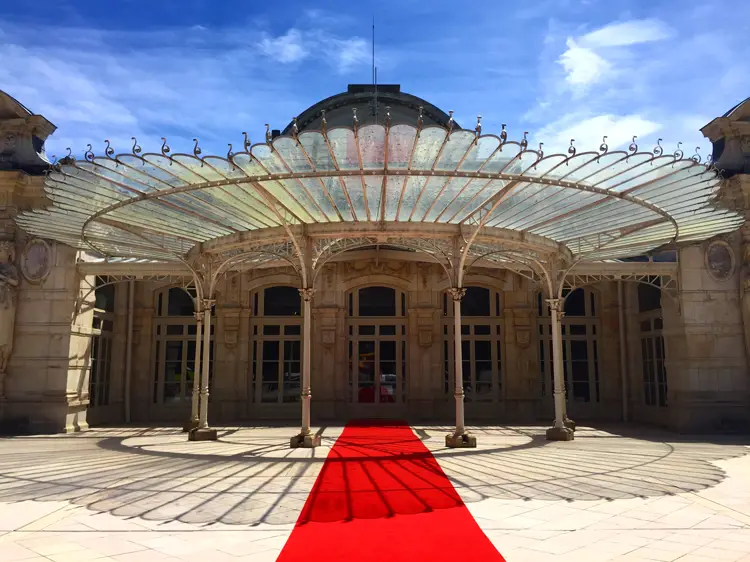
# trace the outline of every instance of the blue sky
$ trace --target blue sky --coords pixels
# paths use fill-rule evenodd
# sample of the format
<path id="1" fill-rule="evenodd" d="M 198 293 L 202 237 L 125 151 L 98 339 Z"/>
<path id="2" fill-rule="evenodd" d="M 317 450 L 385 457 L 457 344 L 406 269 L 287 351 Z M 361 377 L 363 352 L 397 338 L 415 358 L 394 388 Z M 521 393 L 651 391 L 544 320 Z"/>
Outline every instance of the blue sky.
<path id="1" fill-rule="evenodd" d="M 572 137 L 578 149 L 596 149 L 606 134 L 611 148 L 626 146 L 636 134 L 640 148 L 651 148 L 660 136 L 665 150 L 673 151 L 680 140 L 688 157 L 699 144 L 703 157 L 711 151 L 698 129 L 750 94 L 750 2 L 746 0 L 550 0 L 458 2 L 411 0 L 361 2 L 152 0 L 142 1 L 39 0 L 35 2 L 5 2 L 0 8 L 0 87 L 59 127 L 47 145 L 48 154 L 64 155 L 67 146 L 80 155 L 89 141 L 100 154 L 106 137 L 118 151 L 129 151 L 133 135 L 146 150 L 157 150 L 164 135 L 174 151 L 190 152 L 196 136 L 205 152 L 226 153 L 228 142 L 240 147 L 244 130 L 254 142 L 263 139 L 265 122 L 282 129 L 292 117 L 320 99 L 345 90 L 347 84 L 371 81 L 371 16 L 376 17 L 378 81 L 402 84 L 402 89 L 455 113 L 458 123 L 471 128 L 481 113 L 485 132 L 497 132 L 505 122 L 513 139 L 529 130 L 532 143 L 545 142 L 545 152 L 566 149 Z"/>

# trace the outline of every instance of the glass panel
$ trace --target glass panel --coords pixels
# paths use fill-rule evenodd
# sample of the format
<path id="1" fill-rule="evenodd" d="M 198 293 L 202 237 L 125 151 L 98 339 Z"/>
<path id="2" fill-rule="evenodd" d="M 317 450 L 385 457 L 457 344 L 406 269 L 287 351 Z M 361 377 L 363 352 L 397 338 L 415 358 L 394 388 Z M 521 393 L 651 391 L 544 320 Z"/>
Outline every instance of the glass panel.
<path id="1" fill-rule="evenodd" d="M 396 292 L 394 288 L 376 286 L 363 288 L 359 290 L 359 316 L 396 316 Z"/>
<path id="2" fill-rule="evenodd" d="M 470 335 L 470 325 L 462 325 L 461 328 L 461 334 L 464 335 Z"/>
<path id="3" fill-rule="evenodd" d="M 359 128 L 358 135 L 360 151 L 362 156 L 362 164 L 364 169 L 384 169 L 384 164 L 383 159 L 384 155 L 385 135 L 385 128 L 381 125 L 367 125 Z"/>
<path id="4" fill-rule="evenodd" d="M 190 295 L 184 290 L 180 288 L 170 288 L 168 294 L 168 301 L 167 316 L 188 316 L 193 317 L 194 311 L 193 301 Z"/>
<path id="5" fill-rule="evenodd" d="M 651 329 L 651 321 L 649 320 L 644 320 L 640 322 L 640 331 L 643 332 L 649 332 Z"/>
<path id="6" fill-rule="evenodd" d="M 661 290 L 651 284 L 638 283 L 637 291 L 638 293 L 638 304 L 639 312 L 645 312 L 661 309 Z"/>
<path id="7" fill-rule="evenodd" d="M 564 306 L 565 316 L 586 316 L 585 298 L 585 294 L 584 290 L 579 288 L 575 290 L 566 297 Z"/>
<path id="8" fill-rule="evenodd" d="M 445 144 L 435 167 L 436 170 L 455 170 L 462 161 L 467 152 L 474 142 L 475 138 L 475 134 L 473 131 L 457 130 L 452 132 Z"/>
<path id="9" fill-rule="evenodd" d="M 461 342 L 462 356 L 462 379 L 464 391 L 467 401 L 471 401 L 473 392 L 471 376 L 471 367 L 472 361 L 471 346 L 471 342 L 465 340 Z"/>
<path id="10" fill-rule="evenodd" d="M 113 283 L 96 288 L 95 293 L 95 308 L 109 312 L 114 312 L 115 287 Z"/>
<path id="11" fill-rule="evenodd" d="M 431 170 L 433 165 L 448 132 L 443 128 L 434 126 L 423 129 L 417 142 L 412 161 L 411 170 Z"/>
<path id="12" fill-rule="evenodd" d="M 461 311 L 463 316 L 490 316 L 490 290 L 482 287 L 477 287 L 471 286 L 466 288 L 466 293 L 461 302 Z"/>
<path id="13" fill-rule="evenodd" d="M 475 377 L 476 375 L 475 395 L 477 400 L 492 400 L 492 381 L 493 377 L 492 356 L 492 342 L 488 341 L 474 341 Z"/>
<path id="14" fill-rule="evenodd" d="M 396 176 L 389 176 L 386 181 L 386 193 L 385 216 L 385 221 L 395 221 L 399 204 L 401 201 L 402 189 L 404 186 L 404 178 Z"/>
<path id="15" fill-rule="evenodd" d="M 657 318 L 655 319 L 654 320 L 654 330 L 662 330 L 663 328 L 663 319 L 661 318 Z"/>
<path id="16" fill-rule="evenodd" d="M 369 214 L 369 219 L 363 216 L 361 220 L 378 221 L 381 215 L 381 200 L 383 185 L 383 176 L 368 176 L 364 178 L 365 189 L 364 192 L 364 196 L 366 200 L 366 204 Z"/>
<path id="17" fill-rule="evenodd" d="M 263 335 L 280 335 L 281 331 L 281 327 L 278 325 L 266 325 L 264 326 L 263 327 Z"/>
<path id="18" fill-rule="evenodd" d="M 577 324 L 575 325 L 571 325 L 569 326 L 570 334 L 573 335 L 586 335 L 587 331 L 587 326 L 584 324 Z"/>
<path id="19" fill-rule="evenodd" d="M 373 325 L 361 325 L 363 326 L 359 326 L 358 331 L 359 335 L 375 335 L 376 331 L 376 327 Z"/>
<path id="20" fill-rule="evenodd" d="M 301 297 L 297 288 L 289 286 L 276 286 L 264 289 L 263 294 L 263 307 L 265 316 L 301 316 Z"/>
<path id="21" fill-rule="evenodd" d="M 273 141 L 273 145 L 279 155 L 285 164 L 289 167 L 291 172 L 308 172 L 313 170 L 307 158 L 294 139 L 287 137 L 278 137 Z"/>
<path id="22" fill-rule="evenodd" d="M 183 377 L 182 367 L 183 345 L 183 341 L 167 341 L 165 345 L 164 391 L 164 402 L 172 402 L 181 400 L 181 389 Z"/>
<path id="23" fill-rule="evenodd" d="M 356 141 L 354 137 L 353 131 L 347 128 L 334 128 L 327 133 L 329 144 L 334 155 L 339 168 L 343 170 L 352 170 L 359 169 L 359 154 L 356 148 Z"/>
<path id="24" fill-rule="evenodd" d="M 397 335 L 396 334 L 396 326 L 394 325 L 382 325 L 384 326 L 380 326 L 380 335 L 393 336 Z"/>
<path id="25" fill-rule="evenodd" d="M 459 169 L 462 171 L 478 171 L 486 161 L 495 151 L 499 146 L 501 140 L 497 137 L 488 135 L 479 138 L 465 158 Z"/>
<path id="26" fill-rule="evenodd" d="M 284 335 L 300 335 L 301 333 L 301 325 L 288 325 L 284 326 Z"/>
<path id="27" fill-rule="evenodd" d="M 284 357 L 283 376 L 282 380 L 283 386 L 283 402 L 298 402 L 300 399 L 301 386 L 300 388 L 301 377 L 300 353 L 301 341 L 284 341 Z"/>
<path id="28" fill-rule="evenodd" d="M 375 342 L 371 341 L 359 341 L 358 346 L 357 387 L 358 397 L 357 401 L 361 403 L 375 403 Z"/>
<path id="29" fill-rule="evenodd" d="M 392 403 L 396 401 L 397 376 L 396 361 L 396 341 L 380 341 L 380 348 L 379 375 L 380 380 L 379 389 L 379 403 Z"/>
<path id="30" fill-rule="evenodd" d="M 474 325 L 474 334 L 477 335 L 491 335 L 491 326 L 487 325 Z"/>
<path id="31" fill-rule="evenodd" d="M 328 147 L 322 134 L 315 131 L 307 131 L 299 134 L 298 139 L 303 148 L 318 171 L 335 169 Z"/>
<path id="32" fill-rule="evenodd" d="M 183 335 L 184 331 L 184 326 L 182 325 L 167 325 L 166 328 L 166 335 Z"/>
<path id="33" fill-rule="evenodd" d="M 261 402 L 277 402 L 279 393 L 279 363 L 280 359 L 279 352 L 279 341 L 264 341 L 262 345 L 262 355 L 261 386 Z"/>
<path id="34" fill-rule="evenodd" d="M 394 169 L 406 169 L 409 164 L 416 136 L 416 130 L 413 126 L 407 125 L 396 125 L 390 128 L 389 134 L 388 157 L 388 167 Z"/>

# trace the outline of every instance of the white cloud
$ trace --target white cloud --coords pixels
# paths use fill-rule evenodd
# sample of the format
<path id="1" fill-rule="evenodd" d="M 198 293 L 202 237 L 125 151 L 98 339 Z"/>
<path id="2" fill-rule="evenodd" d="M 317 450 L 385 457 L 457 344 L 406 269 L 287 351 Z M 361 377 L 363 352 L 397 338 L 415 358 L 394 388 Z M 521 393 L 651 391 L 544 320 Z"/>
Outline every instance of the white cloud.
<path id="1" fill-rule="evenodd" d="M 559 57 L 559 62 L 564 68 L 566 75 L 565 79 L 569 84 L 575 88 L 584 88 L 589 85 L 597 82 L 604 78 L 611 68 L 611 64 L 591 49 L 579 46 L 574 39 L 570 38 L 566 42 L 568 49 Z"/>
<path id="2" fill-rule="evenodd" d="M 262 52 L 266 55 L 281 63 L 291 63 L 306 59 L 310 52 L 304 43 L 302 35 L 297 29 L 292 28 L 285 34 L 274 38 L 266 36 L 259 42 L 259 46 Z"/>
<path id="3" fill-rule="evenodd" d="M 673 36 L 674 31 L 661 21 L 652 19 L 633 20 L 617 23 L 613 23 L 586 34 L 580 38 L 581 43 L 593 47 L 618 47 L 663 40 Z"/>
<path id="4" fill-rule="evenodd" d="M 575 146 L 579 152 L 598 149 L 605 135 L 610 149 L 622 148 L 630 144 L 634 135 L 645 142 L 662 128 L 661 124 L 653 121 L 639 114 L 623 115 L 606 114 L 591 116 L 579 113 L 574 113 L 565 116 L 543 127 L 535 136 L 544 143 L 545 152 L 564 152 L 570 144 L 570 139 L 575 139 Z"/>

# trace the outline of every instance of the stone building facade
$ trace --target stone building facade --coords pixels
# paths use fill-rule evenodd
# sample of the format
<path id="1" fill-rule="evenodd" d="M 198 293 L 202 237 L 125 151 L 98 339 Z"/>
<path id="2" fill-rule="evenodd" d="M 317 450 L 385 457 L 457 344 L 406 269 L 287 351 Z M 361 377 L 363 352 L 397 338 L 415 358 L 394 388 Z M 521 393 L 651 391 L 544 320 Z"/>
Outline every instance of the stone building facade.
<path id="1" fill-rule="evenodd" d="M 190 418 L 196 347 L 193 303 L 186 272 L 136 260 L 111 264 L 57 242 L 34 239 L 14 224 L 15 214 L 45 206 L 43 142 L 55 127 L 4 94 L 0 98 L 0 139 L 6 139 L 0 154 L 0 289 L 0 427 L 9 432 L 83 431 L 90 424 L 180 424 Z M 568 416 L 584 423 L 628 421 L 666 426 L 685 431 L 742 430 L 750 423 L 748 355 L 750 348 L 750 228 L 741 232 L 620 262 L 582 268 L 577 288 L 566 297 L 563 336 Z M 385 246 L 350 251 L 327 264 L 317 279 L 312 305 L 312 418 L 319 423 L 377 417 L 454 423 L 451 285 L 442 268 L 417 254 Z M 292 268 L 271 267 L 225 275 L 218 284 L 211 331 L 209 416 L 214 424 L 299 419 L 302 349 L 300 281 Z M 473 268 L 465 281 L 462 321 L 463 374 L 467 421 L 486 423 L 546 423 L 553 417 L 549 311 L 536 284 L 508 268 Z M 722 203 L 742 211 L 750 207 L 750 100 L 705 127 L 726 176 Z M 435 122 L 448 117 L 431 105 Z M 611 280 L 602 280 L 601 272 L 612 272 Z M 138 278 L 122 280 L 125 272 Z"/>

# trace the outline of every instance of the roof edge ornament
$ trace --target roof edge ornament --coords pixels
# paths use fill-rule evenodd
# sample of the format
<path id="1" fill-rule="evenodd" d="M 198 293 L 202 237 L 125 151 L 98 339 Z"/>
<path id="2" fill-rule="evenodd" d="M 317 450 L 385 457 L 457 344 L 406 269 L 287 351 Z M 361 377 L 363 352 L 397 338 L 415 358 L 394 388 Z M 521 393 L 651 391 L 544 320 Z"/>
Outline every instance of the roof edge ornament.
<path id="1" fill-rule="evenodd" d="M 636 143 L 637 135 L 633 135 L 632 141 L 628 148 L 628 149 L 631 154 L 635 154 L 636 153 L 638 149 L 638 145 Z"/>
<path id="2" fill-rule="evenodd" d="M 678 142 L 677 144 L 677 148 L 673 154 L 674 157 L 678 160 L 682 160 L 684 157 L 684 153 L 682 149 L 681 148 L 682 142 Z"/>
<path id="3" fill-rule="evenodd" d="M 524 136 L 520 143 L 520 150 L 523 151 L 527 150 L 528 146 L 528 138 L 527 140 L 528 131 L 524 131 Z"/>
<path id="4" fill-rule="evenodd" d="M 270 128 L 270 124 L 266 123 L 265 125 L 266 129 L 265 134 L 265 143 L 272 147 L 272 134 Z"/>
<path id="5" fill-rule="evenodd" d="M 355 138 L 358 137 L 359 121 L 357 115 L 357 108 L 355 107 L 356 108 L 352 108 L 353 118 L 352 116 L 354 134 Z"/>
<path id="6" fill-rule="evenodd" d="M 419 131 L 422 129 L 423 125 L 423 113 L 424 109 L 423 106 L 419 106 L 418 109 L 417 130 Z"/>
<path id="7" fill-rule="evenodd" d="M 661 156 L 663 153 L 663 149 L 661 145 L 661 143 L 663 139 L 662 138 L 658 138 L 656 146 L 653 149 L 653 154 L 657 157 Z M 678 148 L 680 143 L 679 144 L 678 142 Z"/>
<path id="8" fill-rule="evenodd" d="M 163 156 L 168 157 L 168 155 L 171 150 L 171 149 L 167 144 L 167 139 L 164 137 L 160 137 L 163 142 L 161 148 L 161 152 Z"/>
<path id="9" fill-rule="evenodd" d="M 84 158 L 89 162 L 93 162 L 95 157 L 92 148 L 92 144 L 88 143 L 90 144 L 87 144 L 87 149 L 84 153 Z"/>
<path id="10" fill-rule="evenodd" d="M 105 147 L 105 154 L 107 158 L 112 159 L 113 159 L 114 152 L 115 152 L 113 148 L 111 147 L 109 139 L 105 139 L 106 146 Z"/>
<path id="11" fill-rule="evenodd" d="M 455 110 L 449 110 L 449 118 L 447 126 L 447 128 L 449 135 L 452 133 L 455 122 L 453 117 L 454 111 Z"/>
<path id="12" fill-rule="evenodd" d="M 571 138 L 570 143 L 570 145 L 567 151 L 568 153 L 571 157 L 575 155 L 577 151 L 574 145 L 575 139 Z"/>
<path id="13" fill-rule="evenodd" d="M 248 136 L 247 132 L 244 131 L 242 132 L 243 136 L 243 144 L 244 150 L 245 152 L 249 152 L 252 145 L 251 146 L 251 141 L 249 137 Z"/>
<path id="14" fill-rule="evenodd" d="M 321 113 L 321 131 L 324 137 L 327 138 L 327 129 L 326 110 L 322 108 Z"/>
<path id="15" fill-rule="evenodd" d="M 481 135 L 482 128 L 481 121 L 482 116 L 481 115 L 477 115 L 477 123 L 475 129 L 475 137 L 474 142 L 476 143 Z"/>
<path id="16" fill-rule="evenodd" d="M 607 153 L 609 148 L 607 143 L 606 142 L 608 136 L 605 135 L 599 148 L 599 151 L 601 152 L 601 156 Z"/>
<path id="17" fill-rule="evenodd" d="M 202 152 L 201 148 L 198 145 L 198 140 L 197 138 L 193 138 L 193 140 L 195 144 L 193 149 L 193 153 L 196 158 L 200 159 L 201 163 L 201 167 L 204 167 L 204 162 L 202 158 L 199 157 Z"/>
<path id="18" fill-rule="evenodd" d="M 507 134 L 506 128 L 506 124 L 502 122 L 501 127 L 500 139 L 501 141 L 501 146 L 507 142 L 508 132 Z"/>
<path id="19" fill-rule="evenodd" d="M 142 152 L 142 148 L 138 145 L 136 137 L 132 136 L 131 139 L 133 142 L 132 151 L 133 155 L 137 156 Z"/>
<path id="20" fill-rule="evenodd" d="M 693 161 L 700 164 L 702 159 L 699 153 L 700 149 L 700 146 L 696 146 L 694 155 L 691 158 Z"/>
<path id="21" fill-rule="evenodd" d="M 292 118 L 292 136 L 296 141 L 298 138 L 299 131 L 298 122 L 298 116 L 297 118 L 296 116 Z"/>

